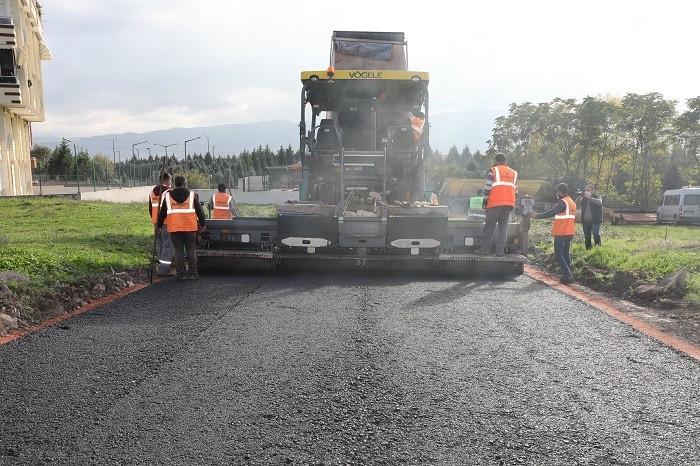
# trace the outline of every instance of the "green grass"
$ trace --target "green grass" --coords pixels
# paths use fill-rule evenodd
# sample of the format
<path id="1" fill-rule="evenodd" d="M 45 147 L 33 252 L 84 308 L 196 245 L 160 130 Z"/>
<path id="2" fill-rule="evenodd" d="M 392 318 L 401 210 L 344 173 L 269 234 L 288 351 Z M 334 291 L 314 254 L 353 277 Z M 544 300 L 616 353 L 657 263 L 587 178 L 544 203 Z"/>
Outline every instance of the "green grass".
<path id="1" fill-rule="evenodd" d="M 237 205 L 238 215 L 242 217 L 252 217 L 261 218 L 276 217 L 277 214 L 275 205 L 267 205 L 245 204 Z"/>
<path id="2" fill-rule="evenodd" d="M 639 225 L 613 225 L 605 223 L 601 227 L 602 246 L 593 248 L 589 251 L 585 250 L 583 233 L 579 223 L 571 249 L 572 262 L 575 268 L 591 267 L 607 271 L 610 275 L 615 271 L 643 271 L 658 279 L 686 267 L 688 288 L 685 298 L 700 303 L 700 226 L 673 226 L 649 224 Z M 544 250 L 548 254 L 553 254 L 553 243 L 551 235 L 551 221 L 536 220 L 531 223 L 530 244 Z"/>
<path id="3" fill-rule="evenodd" d="M 149 265 L 153 246 L 153 231 L 146 203 L 124 204 L 78 201 L 62 198 L 0 198 L 0 215 L 4 227 L 0 233 L 0 271 L 14 271 L 30 277 L 30 287 L 45 288 L 57 282 L 70 283 L 95 275 Z M 572 248 L 573 265 L 592 267 L 608 274 L 616 270 L 643 271 L 660 277 L 685 267 L 688 272 L 687 298 L 700 303 L 700 228 L 695 226 L 637 225 L 619 226 L 604 224 L 601 229 L 603 246 L 586 251 L 583 245 L 583 237 L 579 224 Z M 530 245 L 543 249 L 548 254 L 552 254 L 551 221 L 534 220 L 530 233 Z M 275 205 L 238 205 L 240 215 L 246 217 L 275 217 Z"/>
<path id="4" fill-rule="evenodd" d="M 102 202 L 84 202 L 61 198 L 8 199 L 0 199 L 0 209 L 5 227 L 0 235 L 0 270 L 17 272 L 25 275 L 38 285 L 44 285 L 56 282 L 72 282 L 88 276 L 149 264 L 149 259 L 152 248 L 152 227 L 145 204 L 117 204 Z"/>
<path id="5" fill-rule="evenodd" d="M 79 201 L 63 198 L 0 198 L 0 213 L 4 227 L 0 235 L 0 271 L 13 271 L 27 276 L 36 286 L 45 286 L 57 282 L 74 282 L 93 275 L 149 265 L 153 247 L 153 229 L 146 203 L 125 204 Z M 239 205 L 239 215 L 249 217 L 271 217 L 276 215 L 275 205 Z"/>

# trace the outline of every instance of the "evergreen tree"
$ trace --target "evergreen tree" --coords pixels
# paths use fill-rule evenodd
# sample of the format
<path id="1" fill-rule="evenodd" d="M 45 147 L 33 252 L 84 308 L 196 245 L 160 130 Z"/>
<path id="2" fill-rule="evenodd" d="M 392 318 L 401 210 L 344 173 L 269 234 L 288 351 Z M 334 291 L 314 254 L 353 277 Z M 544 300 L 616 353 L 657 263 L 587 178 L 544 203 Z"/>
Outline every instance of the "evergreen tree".
<path id="1" fill-rule="evenodd" d="M 62 140 L 61 144 L 55 148 L 50 157 L 47 164 L 47 174 L 60 176 L 64 175 L 68 172 L 69 168 L 73 166 L 74 162 L 74 158 L 71 152 L 71 148 L 66 140 Z"/>

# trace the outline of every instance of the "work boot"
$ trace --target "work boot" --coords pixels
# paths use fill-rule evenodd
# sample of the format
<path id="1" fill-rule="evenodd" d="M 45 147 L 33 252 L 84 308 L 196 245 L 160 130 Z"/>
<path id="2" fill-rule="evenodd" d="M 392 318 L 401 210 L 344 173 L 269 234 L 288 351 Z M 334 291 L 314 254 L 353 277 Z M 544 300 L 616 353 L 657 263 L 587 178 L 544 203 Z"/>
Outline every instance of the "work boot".
<path id="1" fill-rule="evenodd" d="M 575 282 L 575 278 L 572 276 L 568 277 L 562 277 L 564 278 L 560 279 L 560 283 L 567 285 L 572 284 Z"/>

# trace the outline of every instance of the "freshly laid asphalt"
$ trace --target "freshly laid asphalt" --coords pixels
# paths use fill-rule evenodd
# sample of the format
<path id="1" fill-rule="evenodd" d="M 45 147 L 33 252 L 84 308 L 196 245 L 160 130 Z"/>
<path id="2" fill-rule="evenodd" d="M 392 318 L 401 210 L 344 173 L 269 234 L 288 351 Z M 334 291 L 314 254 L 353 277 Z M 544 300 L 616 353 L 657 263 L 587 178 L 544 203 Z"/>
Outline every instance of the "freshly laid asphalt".
<path id="1" fill-rule="evenodd" d="M 583 302 L 525 276 L 499 280 L 358 272 L 206 273 L 198 281 L 164 280 L 105 305 L 0 346 L 0 465 L 226 465 L 230 464 L 555 465 L 700 465 L 700 362 L 669 348 Z"/>

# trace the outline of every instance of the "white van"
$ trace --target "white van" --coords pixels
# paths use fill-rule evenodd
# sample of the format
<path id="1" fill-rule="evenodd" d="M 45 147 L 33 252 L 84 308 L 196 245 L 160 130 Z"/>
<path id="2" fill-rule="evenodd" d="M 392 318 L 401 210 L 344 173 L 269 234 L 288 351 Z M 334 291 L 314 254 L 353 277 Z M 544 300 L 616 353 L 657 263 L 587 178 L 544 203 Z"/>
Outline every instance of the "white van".
<path id="1" fill-rule="evenodd" d="M 683 223 L 700 223 L 700 187 L 696 186 L 686 186 L 679 189 L 669 190 L 665 191 L 663 197 L 659 203 L 656 220 L 657 223 L 666 222 L 671 222 L 677 225 Z"/>

